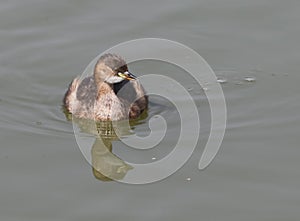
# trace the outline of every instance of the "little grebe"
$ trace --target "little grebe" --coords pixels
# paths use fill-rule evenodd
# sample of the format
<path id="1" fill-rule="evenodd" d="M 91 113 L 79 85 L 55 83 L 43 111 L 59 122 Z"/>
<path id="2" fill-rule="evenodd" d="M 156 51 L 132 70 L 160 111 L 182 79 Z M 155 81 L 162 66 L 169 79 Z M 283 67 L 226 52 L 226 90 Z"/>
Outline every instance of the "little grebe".
<path id="1" fill-rule="evenodd" d="M 148 98 L 145 94 L 145 90 L 136 78 L 136 77 L 129 72 L 126 62 L 119 56 L 114 54 L 106 54 L 101 56 L 95 66 L 93 76 L 87 77 L 82 80 L 78 77 L 71 82 L 63 100 L 65 108 L 74 116 L 78 118 L 91 119 L 99 121 L 108 121 L 106 120 L 115 121 L 129 118 L 132 119 L 136 118 L 148 107 Z"/>

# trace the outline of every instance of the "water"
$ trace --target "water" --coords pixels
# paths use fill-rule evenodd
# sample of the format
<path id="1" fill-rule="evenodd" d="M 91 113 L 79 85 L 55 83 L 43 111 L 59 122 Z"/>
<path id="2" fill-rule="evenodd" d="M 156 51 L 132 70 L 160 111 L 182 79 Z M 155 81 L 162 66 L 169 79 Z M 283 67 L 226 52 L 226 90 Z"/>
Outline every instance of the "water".
<path id="1" fill-rule="evenodd" d="M 25 1 L 1 1 L 0 26 L 1 43 L 0 60 L 0 176 L 0 220 L 121 220 L 231 220 L 298 220 L 300 200 L 299 147 L 299 99 L 299 41 L 300 3 L 295 0 L 281 1 L 277 0 L 253 1 L 239 0 L 213 1 L 184 1 L 150 2 L 142 1 L 117 3 L 110 1 Z M 115 182 L 104 182 L 96 179 L 89 164 L 84 159 L 75 141 L 71 122 L 67 121 L 61 107 L 61 100 L 68 84 L 72 78 L 81 73 L 89 62 L 102 51 L 118 43 L 141 37 L 159 37 L 178 41 L 194 49 L 205 58 L 215 71 L 220 79 L 227 79 L 222 85 L 228 106 L 228 124 L 221 150 L 211 165 L 202 172 L 197 167 L 209 130 L 209 109 L 203 91 L 196 88 L 190 78 L 178 78 L 194 97 L 201 113 L 201 129 L 199 145 L 188 163 L 173 175 L 157 183 L 146 185 L 126 185 Z M 174 141 L 172 137 L 165 141 L 165 149 L 152 151 L 146 154 L 116 147 L 114 153 L 128 160 L 153 161 L 166 155 Z M 162 106 L 153 104 L 150 108 L 150 114 L 160 113 L 170 116 L 171 132 L 177 133 L 177 116 L 171 107 L 166 109 Z M 146 62 L 132 67 L 136 72 L 144 70 L 150 72 L 151 64 Z M 162 67 L 161 71 L 167 75 L 171 67 Z M 142 124 L 138 133 L 146 131 L 147 126 Z"/>

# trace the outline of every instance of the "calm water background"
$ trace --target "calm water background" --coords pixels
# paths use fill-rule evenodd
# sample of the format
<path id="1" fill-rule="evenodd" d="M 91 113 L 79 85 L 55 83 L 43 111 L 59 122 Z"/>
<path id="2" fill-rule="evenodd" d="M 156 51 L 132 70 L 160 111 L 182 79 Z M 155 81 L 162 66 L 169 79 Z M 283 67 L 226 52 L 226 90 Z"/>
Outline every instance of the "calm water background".
<path id="1" fill-rule="evenodd" d="M 296 0 L 270 0 L 154 1 L 123 1 L 118 3 L 113 1 L 85 1 L 5 0 L 0 3 L 0 175 L 0 218 L 7 221 L 12 220 L 131 220 L 215 220 L 229 221 L 250 220 L 299 220 L 300 192 L 299 147 L 300 115 L 299 70 L 300 48 L 300 2 Z M 61 99 L 70 80 L 82 72 L 87 64 L 102 51 L 120 42 L 143 37 L 158 37 L 178 41 L 194 49 L 206 59 L 219 76 L 228 79 L 223 88 L 228 107 L 228 124 L 225 138 L 219 153 L 211 165 L 204 172 L 197 169 L 209 127 L 209 120 L 203 117 L 199 146 L 192 157 L 183 168 L 167 179 L 150 185 L 126 185 L 115 182 L 101 182 L 94 177 L 90 166 L 85 160 L 76 144 L 71 123 L 66 120 L 61 108 Z M 210 113 L 202 90 L 192 92 L 199 105 L 200 113 Z M 136 66 L 136 70 L 145 70 L 150 73 L 155 72 L 155 68 L 146 62 Z M 130 160 L 133 151 L 117 150 L 116 153 Z M 150 113 L 165 112 L 153 104 L 150 108 Z M 191 81 L 184 77 L 180 82 L 189 89 Z M 248 76 L 257 78 L 255 82 L 242 81 Z M 168 73 L 167 65 L 163 70 Z M 166 150 L 171 145 L 165 144 Z"/>

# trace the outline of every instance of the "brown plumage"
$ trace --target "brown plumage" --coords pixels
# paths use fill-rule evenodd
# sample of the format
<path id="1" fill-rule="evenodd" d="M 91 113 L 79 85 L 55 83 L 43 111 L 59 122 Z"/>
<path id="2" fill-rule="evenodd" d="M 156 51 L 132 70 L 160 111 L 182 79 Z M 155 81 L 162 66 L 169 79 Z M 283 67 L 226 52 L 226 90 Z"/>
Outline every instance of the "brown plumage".
<path id="1" fill-rule="evenodd" d="M 71 82 L 63 100 L 65 108 L 77 118 L 91 119 L 99 121 L 105 121 L 109 120 L 114 121 L 130 118 L 131 119 L 137 118 L 148 106 L 148 99 L 142 86 L 136 78 L 129 72 L 125 61 L 120 56 L 113 54 L 106 54 L 101 56 L 95 66 L 93 76 L 87 77 L 81 80 L 78 76 Z"/>

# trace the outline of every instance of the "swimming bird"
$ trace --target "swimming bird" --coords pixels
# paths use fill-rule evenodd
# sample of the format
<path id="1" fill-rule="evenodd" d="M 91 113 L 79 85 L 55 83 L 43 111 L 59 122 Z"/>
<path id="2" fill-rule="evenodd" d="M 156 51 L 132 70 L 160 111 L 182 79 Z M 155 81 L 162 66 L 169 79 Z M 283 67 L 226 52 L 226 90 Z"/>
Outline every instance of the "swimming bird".
<path id="1" fill-rule="evenodd" d="M 63 103 L 67 111 L 77 118 L 88 119 L 99 121 L 116 121 L 126 119 L 136 119 L 143 111 L 147 109 L 148 103 L 148 97 L 143 87 L 135 76 L 129 72 L 128 67 L 124 59 L 119 55 L 107 53 L 101 56 L 98 60 L 95 66 L 93 75 L 82 79 L 80 77 L 76 77 L 70 84 L 64 96 Z"/>

